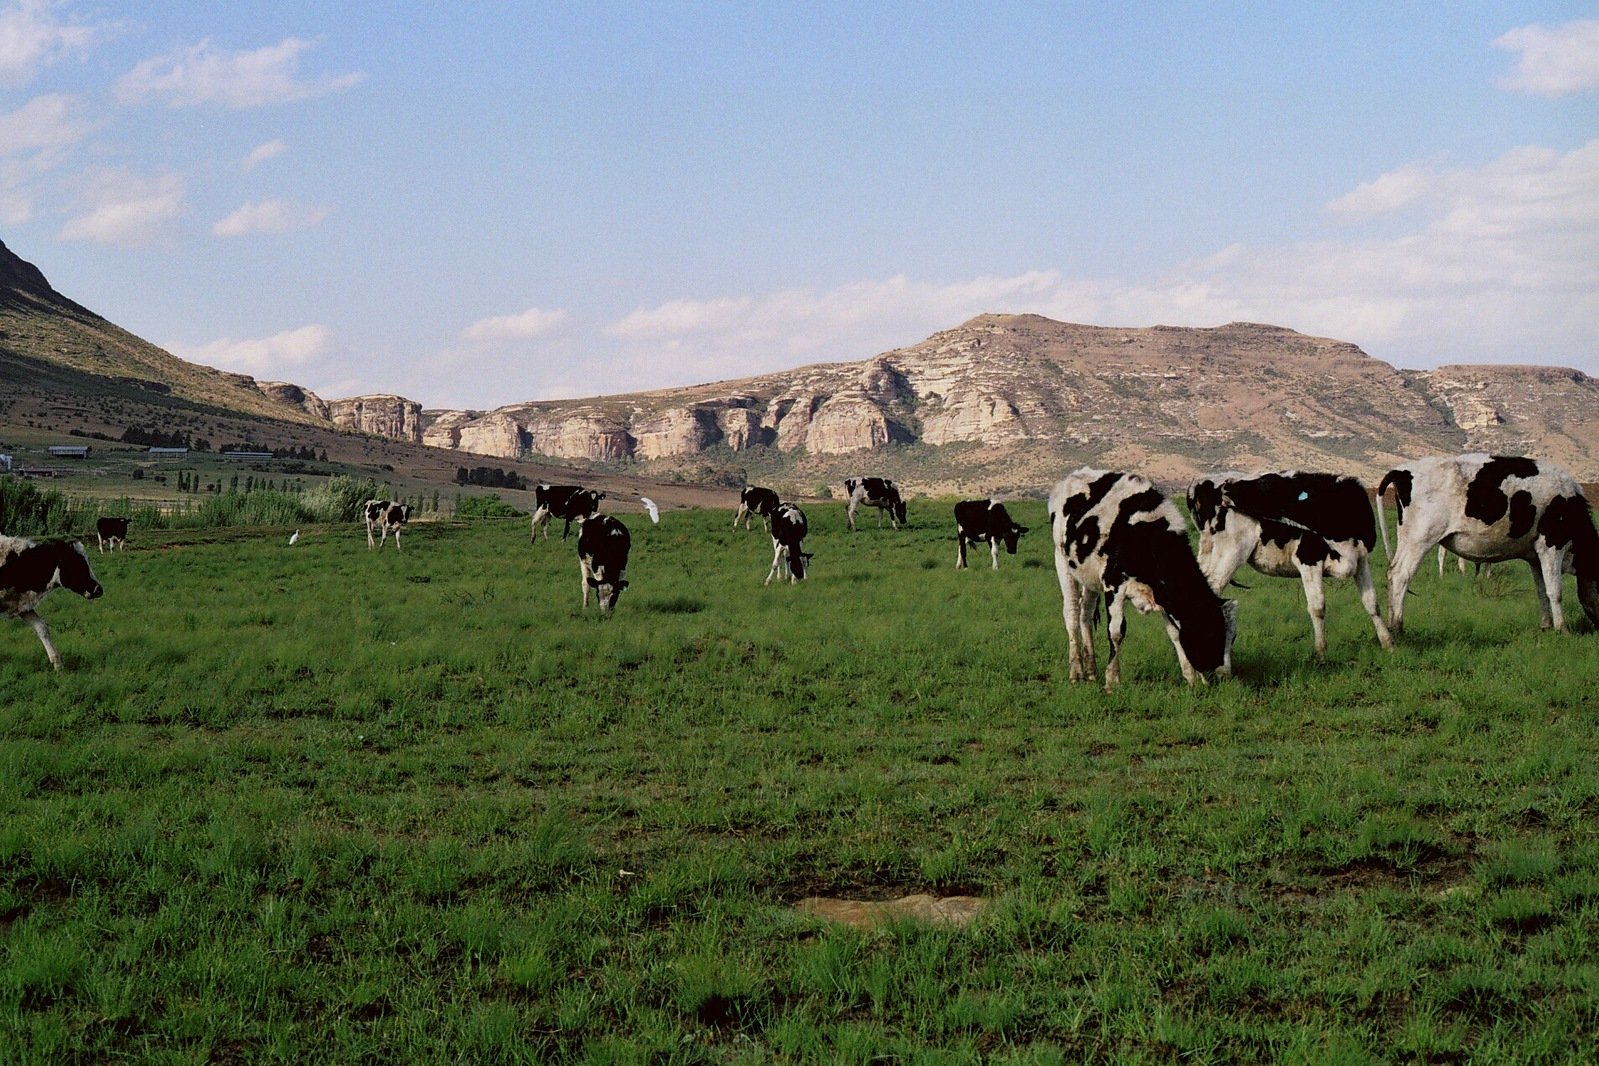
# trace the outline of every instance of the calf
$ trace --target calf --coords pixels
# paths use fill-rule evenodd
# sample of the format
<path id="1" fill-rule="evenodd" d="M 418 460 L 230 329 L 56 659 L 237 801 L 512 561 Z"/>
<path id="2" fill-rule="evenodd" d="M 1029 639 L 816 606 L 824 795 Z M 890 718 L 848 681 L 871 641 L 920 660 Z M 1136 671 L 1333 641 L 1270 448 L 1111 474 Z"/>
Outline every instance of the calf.
<path id="1" fill-rule="evenodd" d="M 779 506 L 773 516 L 771 530 L 774 549 L 773 563 L 764 583 L 768 586 L 773 577 L 777 574 L 780 563 L 786 561 L 790 583 L 807 579 L 808 561 L 815 556 L 802 550 L 802 542 L 808 531 L 807 521 L 802 509 L 792 504 L 784 503 Z"/>
<path id="2" fill-rule="evenodd" d="M 93 575 L 85 549 L 81 543 L 64 541 L 38 542 L 23 538 L 0 535 L 0 615 L 21 618 L 31 626 L 43 644 L 49 661 L 55 670 L 62 670 L 62 660 L 52 640 L 51 631 L 36 609 L 45 596 L 56 587 L 64 587 L 91 600 L 103 595 L 103 589 Z"/>
<path id="3" fill-rule="evenodd" d="M 410 505 L 395 501 L 375 500 L 368 500 L 364 507 L 364 515 L 369 548 L 380 547 L 386 540 L 389 533 L 393 532 L 397 550 L 400 550 L 400 532 L 409 519 Z M 374 531 L 380 534 L 378 538 L 374 540 Z"/>
<path id="4" fill-rule="evenodd" d="M 582 522 L 577 548 L 579 557 L 584 609 L 588 606 L 589 589 L 594 587 L 600 611 L 605 614 L 616 605 L 621 593 L 628 585 L 625 576 L 630 548 L 630 535 L 624 524 L 613 516 L 599 515 Z"/>
<path id="5" fill-rule="evenodd" d="M 1599 539 L 1588 504 L 1576 480 L 1565 469 L 1533 458 L 1471 454 L 1425 458 L 1387 471 L 1379 486 L 1379 498 L 1392 486 L 1398 511 L 1397 540 L 1388 566 L 1389 626 L 1395 632 L 1402 630 L 1404 598 L 1417 569 L 1434 545 L 1441 544 L 1462 558 L 1484 563 L 1523 558 L 1531 567 L 1542 627 L 1564 630 L 1561 579 L 1568 562 L 1576 575 L 1579 601 L 1589 620 L 1599 627 Z"/>
<path id="6" fill-rule="evenodd" d="M 1380 613 L 1368 558 L 1378 539 L 1370 493 L 1356 478 L 1331 474 L 1286 471 L 1250 476 L 1234 473 L 1216 474 L 1193 483 L 1187 494 L 1188 507 L 1200 532 L 1198 562 L 1212 589 L 1219 594 L 1246 562 L 1264 575 L 1300 578 L 1313 627 L 1315 656 L 1326 656 L 1324 577 L 1356 580 L 1362 602 L 1382 647 L 1391 650 L 1393 641 Z"/>
<path id="7" fill-rule="evenodd" d="M 1221 599 L 1207 582 L 1189 546 L 1184 521 L 1174 504 L 1146 479 L 1135 475 L 1084 468 L 1072 473 L 1054 487 L 1049 500 L 1056 565 L 1068 633 L 1071 681 L 1093 680 L 1096 667 L 1092 628 L 1097 611 L 1096 593 L 1102 593 L 1107 603 L 1111 652 L 1104 676 L 1107 692 L 1119 683 L 1119 650 L 1125 634 L 1125 605 L 1129 602 L 1142 613 L 1160 612 L 1184 677 L 1190 683 L 1210 672 L 1225 673 L 1234 634 L 1235 603 Z"/>
<path id="8" fill-rule="evenodd" d="M 895 530 L 907 522 L 905 503 L 896 484 L 892 480 L 875 477 L 847 478 L 844 483 L 847 500 L 847 518 L 850 531 L 855 531 L 855 512 L 861 505 L 878 508 L 878 527 L 881 527 L 884 511 L 888 513 L 892 525 Z"/>
<path id="9" fill-rule="evenodd" d="M 780 506 L 779 498 L 775 490 L 756 486 L 747 486 L 742 491 L 739 506 L 732 526 L 736 530 L 741 520 L 745 522 L 746 531 L 750 530 L 753 516 L 762 517 L 764 527 L 770 532 L 772 517 Z"/>
<path id="10" fill-rule="evenodd" d="M 1004 545 L 1008 554 L 1016 554 L 1019 538 L 1029 530 L 1013 521 L 1002 504 L 991 500 L 970 500 L 957 503 L 954 508 L 958 546 L 956 569 L 967 568 L 967 544 L 986 541 L 990 544 L 993 569 L 998 570 L 1000 546 Z"/>
<path id="11" fill-rule="evenodd" d="M 569 535 L 571 526 L 575 520 L 580 525 L 598 512 L 599 501 L 605 497 L 605 493 L 587 489 L 573 485 L 537 484 L 535 488 L 535 505 L 531 517 L 531 538 L 536 541 L 539 531 L 543 528 L 544 538 L 548 540 L 548 527 L 551 517 L 564 520 L 563 541 Z"/>
<path id="12" fill-rule="evenodd" d="M 130 520 L 126 517 L 112 517 L 102 516 L 97 519 L 96 530 L 100 552 L 104 553 L 107 542 L 111 544 L 112 550 L 116 550 L 120 547 L 124 550 Z"/>

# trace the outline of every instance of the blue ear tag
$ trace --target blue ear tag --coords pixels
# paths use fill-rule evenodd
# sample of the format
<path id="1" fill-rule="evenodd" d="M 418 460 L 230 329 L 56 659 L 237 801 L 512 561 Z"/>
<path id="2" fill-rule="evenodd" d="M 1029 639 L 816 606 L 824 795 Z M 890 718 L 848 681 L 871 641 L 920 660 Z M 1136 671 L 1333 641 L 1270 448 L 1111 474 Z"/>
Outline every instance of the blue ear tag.
<path id="1" fill-rule="evenodd" d="M 1308 499 L 1308 491 L 1303 491 L 1299 494 L 1298 499 L 1300 501 L 1304 501 Z"/>

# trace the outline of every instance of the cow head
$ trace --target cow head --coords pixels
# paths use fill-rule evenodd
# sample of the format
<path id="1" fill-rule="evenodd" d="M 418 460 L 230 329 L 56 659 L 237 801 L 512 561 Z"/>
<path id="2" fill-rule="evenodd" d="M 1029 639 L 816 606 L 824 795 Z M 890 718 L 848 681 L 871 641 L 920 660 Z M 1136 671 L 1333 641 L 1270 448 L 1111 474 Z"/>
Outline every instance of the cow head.
<path id="1" fill-rule="evenodd" d="M 599 605 L 602 612 L 607 612 L 615 607 L 623 590 L 629 586 L 629 582 L 624 578 L 610 578 L 598 571 L 589 581 L 590 586 L 596 589 Z"/>
<path id="2" fill-rule="evenodd" d="M 1012 522 L 1009 528 L 1002 535 L 1006 547 L 1007 553 L 1012 555 L 1016 554 L 1020 537 L 1028 532 L 1027 528 Z"/>
<path id="3" fill-rule="evenodd" d="M 797 544 L 789 549 L 787 555 L 790 572 L 795 580 L 806 580 L 810 560 L 814 558 L 814 553 L 803 552 Z"/>
<path id="4" fill-rule="evenodd" d="M 94 599 L 103 595 L 103 588 L 94 576 L 84 546 L 76 542 L 69 544 L 60 544 L 61 560 L 58 572 L 60 584 L 71 591 L 78 593 L 87 599 Z"/>
<path id="5" fill-rule="evenodd" d="M 895 497 L 891 506 L 891 512 L 896 522 L 900 525 L 907 525 L 907 513 L 906 504 L 903 498 L 896 493 Z"/>

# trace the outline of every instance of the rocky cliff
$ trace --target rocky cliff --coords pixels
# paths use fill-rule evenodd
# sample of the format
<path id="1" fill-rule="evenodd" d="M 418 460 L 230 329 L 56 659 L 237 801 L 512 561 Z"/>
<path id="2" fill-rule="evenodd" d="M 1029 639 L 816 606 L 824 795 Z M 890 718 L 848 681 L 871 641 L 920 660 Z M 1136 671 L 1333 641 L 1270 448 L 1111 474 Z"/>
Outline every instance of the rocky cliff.
<path id="1" fill-rule="evenodd" d="M 420 404 L 396 395 L 376 394 L 332 401 L 328 404 L 330 420 L 338 427 L 414 443 L 423 443 L 422 408 Z"/>
<path id="2" fill-rule="evenodd" d="M 1424 454 L 1474 449 L 1540 453 L 1565 464 L 1586 478 L 1599 477 L 1599 382 L 1577 371 L 1534 367 L 1447 367 L 1427 372 L 1400 371 L 1351 344 L 1268 325 L 1236 323 L 1214 328 L 1112 328 L 1068 324 L 1030 315 L 984 315 L 919 343 L 856 363 L 818 365 L 730 382 L 584 400 L 515 404 L 487 412 L 427 411 L 424 442 L 505 458 L 531 454 L 585 461 L 631 460 L 659 467 L 706 453 L 778 456 L 794 468 L 825 473 L 849 464 L 895 465 L 888 444 L 933 446 L 939 458 L 919 475 L 925 487 L 953 489 L 992 481 L 997 468 L 1020 479 L 1049 475 L 1065 462 L 1084 461 L 1131 467 L 1172 479 L 1215 468 L 1303 465 L 1375 474 L 1394 462 Z"/>

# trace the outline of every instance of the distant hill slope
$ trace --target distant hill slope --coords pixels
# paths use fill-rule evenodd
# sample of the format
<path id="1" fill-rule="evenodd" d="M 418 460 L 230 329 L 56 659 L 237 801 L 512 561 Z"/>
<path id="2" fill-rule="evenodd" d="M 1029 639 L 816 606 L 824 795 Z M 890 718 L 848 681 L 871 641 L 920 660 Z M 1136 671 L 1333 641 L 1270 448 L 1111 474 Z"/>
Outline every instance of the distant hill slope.
<path id="1" fill-rule="evenodd" d="M 1115 328 L 1068 324 L 1033 315 L 983 315 L 924 341 L 855 363 L 827 364 L 713 384 L 583 400 L 512 404 L 486 413 L 429 411 L 424 441 L 500 456 L 532 452 L 572 458 L 643 463 L 644 469 L 694 469 L 708 457 L 798 479 L 834 480 L 850 468 L 881 470 L 933 490 L 1012 491 L 1049 482 L 1069 465 L 1084 462 L 1139 470 L 1172 481 L 1211 469 L 1305 466 L 1375 475 L 1396 462 L 1421 455 L 1475 449 L 1537 453 L 1569 466 L 1584 479 L 1599 478 L 1599 382 L 1574 370 L 1533 367 L 1447 367 L 1427 372 L 1401 371 L 1347 343 L 1248 322 L 1212 328 Z"/>
<path id="2" fill-rule="evenodd" d="M 592 477 L 629 474 L 676 483 L 766 481 L 790 493 L 816 492 L 853 472 L 884 473 L 922 492 L 1038 493 L 1073 466 L 1088 463 L 1138 470 L 1172 483 L 1214 469 L 1300 466 L 1355 472 L 1372 479 L 1393 463 L 1422 455 L 1472 450 L 1538 454 L 1567 466 L 1585 481 L 1599 480 L 1599 381 L 1573 369 L 1523 366 L 1449 366 L 1427 372 L 1399 370 L 1348 343 L 1249 322 L 1209 328 L 1123 328 L 1068 324 L 1033 315 L 983 315 L 912 345 L 856 362 L 814 365 L 731 381 L 589 399 L 509 404 L 491 411 L 423 411 L 417 402 L 389 394 L 326 401 L 292 382 L 263 382 L 186 362 L 129 334 L 53 290 L 41 272 L 0 245 L 0 382 L 18 396 L 112 428 L 130 423 L 139 405 L 180 403 L 260 425 L 258 443 L 315 434 L 358 439 L 369 458 L 375 437 L 464 453 L 506 462 L 552 460 L 586 469 Z"/>

